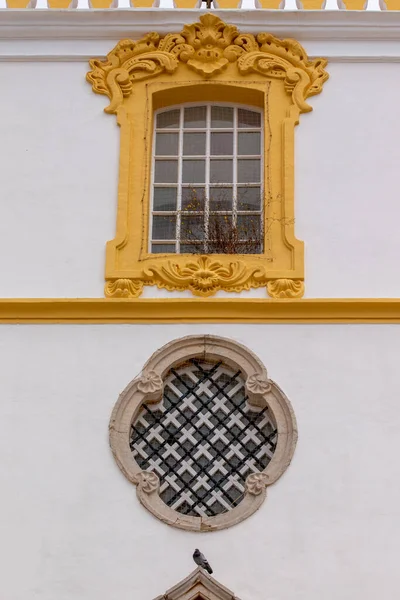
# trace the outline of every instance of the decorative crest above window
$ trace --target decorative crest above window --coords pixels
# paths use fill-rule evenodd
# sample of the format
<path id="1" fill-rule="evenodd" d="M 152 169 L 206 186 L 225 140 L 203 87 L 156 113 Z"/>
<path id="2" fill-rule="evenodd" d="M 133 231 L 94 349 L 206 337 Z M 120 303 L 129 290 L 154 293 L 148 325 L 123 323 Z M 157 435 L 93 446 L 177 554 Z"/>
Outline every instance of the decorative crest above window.
<path id="1" fill-rule="evenodd" d="M 292 39 L 281 40 L 268 33 L 261 33 L 256 36 L 249 34 L 241 34 L 235 26 L 224 23 L 219 17 L 209 13 L 200 17 L 200 22 L 185 26 L 180 34 L 172 33 L 162 38 L 156 33 L 149 33 L 139 41 L 123 40 L 108 54 L 106 61 L 95 59 L 90 61 L 92 70 L 87 77 L 95 92 L 107 95 L 111 101 L 110 106 L 104 110 L 109 113 L 115 113 L 125 98 L 130 96 L 137 81 L 157 76 L 163 72 L 171 74 L 177 70 L 180 64 L 186 64 L 191 69 L 205 78 L 209 79 L 227 69 L 229 63 L 235 63 L 239 74 L 244 75 L 255 72 L 267 76 L 284 80 L 286 91 L 292 93 L 293 103 L 297 105 L 301 113 L 313 110 L 305 101 L 308 97 L 320 93 L 324 82 L 329 78 L 324 68 L 328 64 L 325 59 L 309 60 L 303 47 L 296 41 Z"/>
<path id="2" fill-rule="evenodd" d="M 295 40 L 280 40 L 270 33 L 244 34 L 210 13 L 201 16 L 199 22 L 185 26 L 180 33 L 170 33 L 163 37 L 151 32 L 139 41 L 121 40 L 105 59 L 93 59 L 87 78 L 95 92 L 109 97 L 110 103 L 104 111 L 116 114 L 121 130 L 120 173 L 116 238 L 107 244 L 105 294 L 110 297 L 139 297 L 145 284 L 173 291 L 190 290 L 194 295 L 207 297 L 222 289 L 231 293 L 263 286 L 273 298 L 298 298 L 304 294 L 304 249 L 294 232 L 294 129 L 301 113 L 312 110 L 306 99 L 320 92 L 327 77 L 325 59 L 309 60 L 303 47 Z M 260 115 L 260 123 L 241 131 L 239 111 Z M 191 107 L 207 112 L 206 121 L 187 125 L 184 119 Z M 233 115 L 231 122 L 211 119 L 219 106 Z M 165 115 L 164 122 L 179 114 L 180 121 L 162 126 L 160 115 Z"/>
<path id="3" fill-rule="evenodd" d="M 119 466 L 128 479 L 137 485 L 137 492 L 140 502 L 160 519 L 176 527 L 197 531 L 211 531 L 224 528 L 237 523 L 253 513 L 265 499 L 267 486 L 275 482 L 290 463 L 297 437 L 295 419 L 289 402 L 278 387 L 269 379 L 262 363 L 247 349 L 233 341 L 212 336 L 194 336 L 174 341 L 155 353 L 146 364 L 140 377 L 132 381 L 118 399 L 110 424 L 110 439 L 113 452 Z"/>

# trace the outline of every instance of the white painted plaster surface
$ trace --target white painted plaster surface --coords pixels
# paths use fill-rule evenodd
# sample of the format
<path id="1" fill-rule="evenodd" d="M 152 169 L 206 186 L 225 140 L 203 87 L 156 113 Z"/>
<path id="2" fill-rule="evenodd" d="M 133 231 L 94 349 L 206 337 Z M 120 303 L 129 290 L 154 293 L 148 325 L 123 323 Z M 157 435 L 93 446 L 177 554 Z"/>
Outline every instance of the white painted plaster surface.
<path id="1" fill-rule="evenodd" d="M 105 242 L 114 237 L 118 174 L 119 132 L 115 117 L 102 113 L 108 99 L 94 94 L 85 79 L 88 56 L 104 55 L 119 38 L 107 39 L 119 32 L 127 35 L 131 26 L 135 32 L 155 28 L 148 20 L 148 11 L 126 12 L 126 25 L 117 10 L 109 13 L 65 12 L 66 29 L 62 30 L 58 10 L 27 13 L 36 19 L 29 31 L 30 39 L 25 39 L 20 31 L 28 31 L 28 16 L 24 11 L 4 11 L 5 20 L 11 27 L 0 26 L 0 71 L 1 83 L 0 142 L 1 149 L 0 178 L 2 184 L 0 230 L 0 297 L 103 297 Z M 399 19 L 394 12 L 392 23 L 387 13 L 349 13 L 344 21 L 341 11 L 325 13 L 325 24 L 319 12 L 289 13 L 270 13 L 271 31 L 289 36 L 297 34 L 308 51 L 332 57 L 328 69 L 331 77 L 320 96 L 310 98 L 315 111 L 302 116 L 296 135 L 296 235 L 306 243 L 306 297 L 399 297 L 400 279 L 397 275 L 400 250 L 397 151 L 400 123 L 397 117 L 400 79 Z M 172 27 L 177 31 L 188 18 L 187 11 L 155 11 L 154 16 L 161 28 Z M 265 11 L 243 11 L 243 29 L 255 30 L 254 12 L 260 15 L 258 28 L 269 28 Z M 144 297 L 172 295 L 148 287 Z M 265 290 L 254 290 L 242 296 L 265 297 Z M 237 24 L 238 11 L 228 11 Z M 350 39 L 345 39 L 337 33 L 347 30 Z M 378 36 L 380 24 L 384 33 Z"/>
<path id="2" fill-rule="evenodd" d="M 400 91 L 400 64 L 349 64 L 331 64 L 328 68 L 330 77 L 321 96 L 312 98 L 313 112 L 302 116 L 296 135 L 296 235 L 306 243 L 306 289 L 308 297 L 400 297 L 400 278 L 397 274 L 400 249 L 399 222 L 400 215 L 398 162 L 395 149 L 400 135 L 400 121 L 397 116 L 396 97 Z"/>
<path id="3" fill-rule="evenodd" d="M 243 600 L 369 600 L 397 598 L 400 581 L 398 558 L 400 551 L 400 489 L 397 477 L 400 429 L 398 362 L 400 343 L 399 326 L 324 325 L 204 326 L 193 325 L 143 326 L 14 326 L 2 325 L 0 340 L 1 363 L 0 384 L 0 531 L 1 597 L 8 600 L 152 600 L 193 570 L 191 554 L 199 546 L 211 563 L 216 577 Z M 267 500 L 254 516 L 230 529 L 212 534 L 195 534 L 174 529 L 153 518 L 137 501 L 134 487 L 125 479 L 114 462 L 108 444 L 108 419 L 119 393 L 136 374 L 151 353 L 174 337 L 201 332 L 227 336 L 247 345 L 264 361 L 270 375 L 291 399 L 298 421 L 299 439 L 293 462 L 282 479 L 269 489 Z"/>
<path id="4" fill-rule="evenodd" d="M 1 91 L 0 136 L 1 157 L 0 164 L 1 200 L 0 237 L 0 297 L 47 297 L 102 296 L 104 283 L 105 242 L 114 236 L 116 213 L 119 149 L 119 130 L 114 117 L 108 117 L 102 112 L 105 105 L 104 99 L 94 94 L 85 80 L 87 65 L 83 63 L 4 63 L 0 64 Z"/>

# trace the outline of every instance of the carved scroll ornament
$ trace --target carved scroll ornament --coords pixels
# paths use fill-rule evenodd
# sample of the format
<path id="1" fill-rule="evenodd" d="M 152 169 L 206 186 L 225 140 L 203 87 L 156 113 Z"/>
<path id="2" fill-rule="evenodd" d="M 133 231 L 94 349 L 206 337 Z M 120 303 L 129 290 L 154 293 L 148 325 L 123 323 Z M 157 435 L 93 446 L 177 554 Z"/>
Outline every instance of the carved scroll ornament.
<path id="1" fill-rule="evenodd" d="M 172 73 L 176 70 L 181 62 L 207 79 L 224 70 L 229 63 L 236 63 L 239 74 L 255 72 L 270 77 L 283 79 L 286 91 L 292 95 L 293 101 L 302 113 L 313 109 L 305 102 L 307 98 L 321 92 L 323 84 L 329 77 L 325 69 L 327 61 L 321 58 L 309 60 L 303 47 L 296 41 L 291 39 L 281 40 L 268 33 L 261 33 L 256 36 L 249 34 L 241 34 L 235 26 L 226 24 L 218 17 L 212 14 L 205 14 L 200 17 L 200 22 L 185 26 L 180 33 L 171 33 L 162 38 L 156 33 L 149 33 L 139 41 L 123 40 L 108 54 L 106 60 L 92 59 L 90 63 L 92 70 L 86 75 L 95 92 L 107 95 L 110 99 L 110 105 L 104 110 L 108 113 L 115 113 L 125 97 L 130 97 L 135 81 L 156 76 L 163 72 Z"/>

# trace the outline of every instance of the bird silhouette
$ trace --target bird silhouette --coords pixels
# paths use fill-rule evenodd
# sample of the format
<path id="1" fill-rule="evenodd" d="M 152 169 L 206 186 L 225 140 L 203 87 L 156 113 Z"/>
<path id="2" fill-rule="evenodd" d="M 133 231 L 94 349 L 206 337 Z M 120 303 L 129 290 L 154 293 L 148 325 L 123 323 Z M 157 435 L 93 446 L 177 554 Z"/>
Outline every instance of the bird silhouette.
<path id="1" fill-rule="evenodd" d="M 204 569 L 210 574 L 214 573 L 210 565 L 204 555 L 197 549 L 196 548 L 193 554 L 193 558 L 195 563 Z"/>

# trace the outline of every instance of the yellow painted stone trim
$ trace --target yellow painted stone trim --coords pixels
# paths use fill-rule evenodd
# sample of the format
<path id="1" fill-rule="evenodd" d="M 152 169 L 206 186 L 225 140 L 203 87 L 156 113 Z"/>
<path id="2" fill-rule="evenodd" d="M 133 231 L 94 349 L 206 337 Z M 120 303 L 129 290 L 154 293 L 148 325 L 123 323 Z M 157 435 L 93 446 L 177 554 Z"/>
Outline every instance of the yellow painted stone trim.
<path id="1" fill-rule="evenodd" d="M 199 8 L 201 3 L 199 0 L 174 0 L 174 8 L 183 9 L 190 9 Z"/>
<path id="2" fill-rule="evenodd" d="M 381 0 L 380 3 L 381 10 L 400 10 L 400 0 Z"/>
<path id="3" fill-rule="evenodd" d="M 339 4 L 340 6 L 338 7 L 348 10 L 365 10 L 367 6 L 368 0 L 340 0 Z"/>
<path id="4" fill-rule="evenodd" d="M 47 0 L 47 2 L 48 8 L 53 9 L 61 9 L 76 8 L 77 4 L 77 0 Z"/>
<path id="5" fill-rule="evenodd" d="M 256 8 L 269 9 L 284 9 L 285 5 L 285 0 L 255 0 L 255 4 Z"/>
<path id="6" fill-rule="evenodd" d="M 294 129 L 301 113 L 313 110 L 307 102 L 308 97 L 320 93 L 328 75 L 325 70 L 327 61 L 323 59 L 309 60 L 303 47 L 293 39 L 281 40 L 268 33 L 241 34 L 235 26 L 226 24 L 214 14 L 206 13 L 197 23 L 186 25 L 180 33 L 171 33 L 162 38 L 156 33 L 149 33 L 139 41 L 123 40 L 104 59 L 92 59 L 87 77 L 95 92 L 109 97 L 110 103 L 105 112 L 117 115 L 117 121 L 121 129 L 117 223 L 115 239 L 107 243 L 105 296 L 135 298 L 141 294 L 144 285 L 152 285 L 169 290 L 190 290 L 194 295 L 207 297 L 221 290 L 236 292 L 264 286 L 276 298 L 300 297 L 304 290 L 304 244 L 294 236 Z M 176 104 L 178 99 L 180 103 L 209 101 L 244 104 L 264 109 L 264 253 L 257 255 L 230 255 L 150 254 L 149 249 L 149 235 L 153 117 L 155 110 Z"/>
<path id="7" fill-rule="evenodd" d="M 89 0 L 89 8 L 96 9 L 103 9 L 114 8 L 116 5 L 116 0 Z"/>
<path id="8" fill-rule="evenodd" d="M 325 8 L 326 0 L 300 0 L 301 2 L 302 8 L 306 10 L 321 10 Z"/>
<path id="9" fill-rule="evenodd" d="M 378 324 L 393 323 L 400 323 L 400 299 L 317 299 L 285 300 L 219 298 L 207 299 L 140 299 L 136 300 L 124 299 L 38 299 L 0 299 L 0 323 L 96 323 L 100 324 L 135 323 L 317 323 L 374 323 Z"/>
<path id="10" fill-rule="evenodd" d="M 32 0 L 6 0 L 6 4 L 7 8 L 13 9 L 30 8 L 35 8 L 36 4 L 36 1 L 32 2 Z"/>
<path id="11" fill-rule="evenodd" d="M 217 9 L 240 9 L 242 4 L 242 0 L 214 0 L 214 7 Z"/>
<path id="12" fill-rule="evenodd" d="M 160 3 L 155 0 L 130 0 L 130 5 L 135 8 L 150 8 L 154 6 L 158 8 L 159 4 Z"/>

